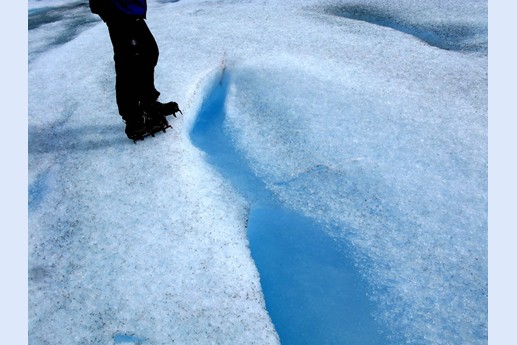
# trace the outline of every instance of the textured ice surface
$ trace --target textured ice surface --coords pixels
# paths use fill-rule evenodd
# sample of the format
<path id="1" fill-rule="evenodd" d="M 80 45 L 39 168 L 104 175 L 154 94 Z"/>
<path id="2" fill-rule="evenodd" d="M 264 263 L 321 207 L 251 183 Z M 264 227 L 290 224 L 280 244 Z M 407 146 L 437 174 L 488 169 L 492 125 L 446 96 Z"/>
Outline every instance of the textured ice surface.
<path id="1" fill-rule="evenodd" d="M 394 343 L 437 344 L 457 343 L 480 344 L 487 343 L 487 89 L 487 58 L 484 50 L 443 50 L 399 29 L 330 14 L 328 9 L 355 5 L 374 15 L 384 14 L 404 27 L 451 27 L 457 24 L 486 29 L 486 2 L 482 1 L 311 1 L 206 1 L 150 2 L 148 22 L 159 44 L 161 53 L 155 80 L 164 100 L 173 99 L 181 105 L 185 116 L 171 122 L 175 129 L 156 139 L 134 145 L 125 138 L 115 105 L 112 53 L 107 31 L 101 22 L 64 40 L 54 40 L 56 29 L 67 31 L 65 18 L 29 30 L 29 337 L 32 344 L 145 342 L 151 344 L 278 343 L 276 333 L 266 311 L 257 271 L 246 245 L 247 204 L 191 144 L 188 134 L 215 73 L 225 62 L 233 76 L 227 101 L 227 129 L 256 174 L 284 205 L 328 225 L 328 236 L 353 247 L 355 264 L 371 290 L 378 317 L 389 329 Z M 482 29 L 475 37 L 476 47 L 487 43 Z"/>
<path id="2" fill-rule="evenodd" d="M 399 1 L 395 3 L 383 1 L 372 0 L 357 2 L 346 2 L 328 5 L 325 10 L 330 14 L 352 19 L 365 21 L 374 24 L 385 26 L 414 36 L 429 44 L 443 49 L 467 52 L 478 52 L 486 54 L 488 49 L 487 35 L 488 29 L 486 20 L 487 14 L 486 3 L 471 1 L 442 1 L 436 2 L 414 1 Z"/>
<path id="3" fill-rule="evenodd" d="M 267 308 L 280 338 L 281 344 L 330 344 L 343 342 L 378 345 L 387 343 L 382 325 L 376 322 L 372 304 L 368 297 L 365 282 L 355 268 L 350 247 L 344 248 L 346 243 L 338 243 L 326 234 L 322 225 L 282 204 L 250 168 L 247 160 L 236 149 L 233 141 L 224 128 L 226 114 L 225 107 L 232 72 L 226 69 L 223 76 L 217 76 L 213 86 L 204 101 L 191 134 L 193 143 L 207 153 L 207 160 L 217 168 L 245 197 L 249 205 L 249 214 L 247 222 L 248 234 L 252 255 L 259 270 Z"/>
<path id="4" fill-rule="evenodd" d="M 159 138 L 135 145 L 124 136 L 124 126 L 117 113 L 114 97 L 112 52 L 106 28 L 100 24 L 81 33 L 77 38 L 37 56 L 29 65 L 29 305 L 29 343 L 34 344 L 113 344 L 138 339 L 147 344 L 192 344 L 279 343 L 265 307 L 257 271 L 250 257 L 245 225 L 246 209 L 242 201 L 207 165 L 182 133 L 183 119 L 173 122 L 174 130 Z M 161 90 L 181 104 L 186 117 L 195 109 L 196 95 L 189 94 L 192 87 L 198 91 L 200 78 L 215 62 L 205 56 L 196 62 L 189 61 L 190 70 L 178 68 L 173 83 L 161 81 Z"/>
<path id="5" fill-rule="evenodd" d="M 399 81 L 396 93 L 390 94 L 390 87 L 372 75 L 360 82 L 361 76 L 342 70 L 347 74 L 346 83 L 340 84 L 295 68 L 295 62 L 291 61 L 283 66 L 278 62 L 269 68 L 262 65 L 254 70 L 246 67 L 240 75 L 236 72 L 228 109 L 228 129 L 233 131 L 239 145 L 253 163 L 257 172 L 285 203 L 334 227 L 329 235 L 351 243 L 358 252 L 357 263 L 375 290 L 374 296 L 386 321 L 411 343 L 460 343 L 467 339 L 473 343 L 486 343 L 487 274 L 486 261 L 486 121 L 483 104 L 458 90 L 450 94 L 437 96 L 415 87 L 404 89 L 404 81 Z M 463 78 L 450 69 L 451 78 Z M 473 92 L 483 92 L 484 83 L 479 84 L 480 89 Z M 459 84 L 445 80 L 450 86 Z"/>
<path id="6" fill-rule="evenodd" d="M 351 243 L 358 252 L 357 263 L 376 292 L 374 296 L 387 323 L 409 341 L 417 343 L 463 343 L 467 338 L 469 343 L 486 343 L 487 274 L 486 259 L 486 121 L 483 104 L 458 90 L 438 96 L 414 87 L 403 89 L 404 82 L 400 80 L 395 94 L 390 94 L 390 86 L 372 76 L 362 81 L 357 74 L 347 73 L 346 83 L 340 84 L 294 68 L 295 62 L 291 61 L 280 68 L 278 61 L 270 70 L 263 65 L 255 69 L 245 68 L 240 76 L 236 72 L 228 109 L 228 124 L 243 152 L 247 154 L 257 172 L 286 204 L 334 227 L 330 235 Z M 450 76 L 459 79 L 463 77 L 450 70 Z M 484 92 L 482 81 L 477 92 Z M 445 80 L 451 86 L 459 83 Z"/>
<path id="7" fill-rule="evenodd" d="M 89 9 L 87 2 L 77 1 L 73 2 L 51 1 L 46 1 L 37 2 L 29 2 L 28 29 L 32 32 L 29 36 L 29 61 L 32 61 L 35 57 L 49 49 L 63 44 L 73 39 L 82 31 L 86 29 L 94 23 L 98 22 L 99 18 L 92 14 Z"/>

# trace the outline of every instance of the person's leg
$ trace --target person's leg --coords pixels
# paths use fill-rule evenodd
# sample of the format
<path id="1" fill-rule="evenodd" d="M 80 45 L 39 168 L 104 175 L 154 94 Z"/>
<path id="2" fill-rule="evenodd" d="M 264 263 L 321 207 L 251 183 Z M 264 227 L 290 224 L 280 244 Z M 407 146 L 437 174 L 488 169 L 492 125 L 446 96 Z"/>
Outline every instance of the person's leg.
<path id="1" fill-rule="evenodd" d="M 156 101 L 160 93 L 154 88 L 154 71 L 158 58 L 158 47 L 144 20 L 139 20 L 130 20 L 113 22 L 108 24 L 109 31 L 114 50 L 114 55 L 116 74 L 116 97 L 120 115 L 124 117 L 131 115 L 138 110 L 141 103 L 148 103 Z"/>
<path id="2" fill-rule="evenodd" d="M 135 19 L 107 23 L 114 50 L 114 55 L 116 74 L 116 98 L 119 111 L 126 123 L 126 133 L 131 139 L 169 127 L 165 116 L 180 110 L 175 102 L 164 104 L 156 102 L 160 94 L 154 86 L 154 70 L 158 60 L 159 52 L 156 42 L 146 23 L 143 19 L 133 20 Z"/>
<path id="3" fill-rule="evenodd" d="M 159 53 L 159 49 L 154 37 L 143 19 L 141 19 L 136 22 L 136 36 L 139 46 L 139 56 L 138 54 L 140 68 L 138 77 L 140 85 L 141 95 L 140 99 L 142 107 L 145 107 L 155 102 L 158 98 L 160 94 L 156 89 L 154 83 L 154 72 L 158 61 Z"/>
<path id="4" fill-rule="evenodd" d="M 116 75 L 116 99 L 119 113 L 126 123 L 126 134 L 132 139 L 139 138 L 146 134 L 147 130 L 142 107 L 144 103 L 155 102 L 160 93 L 154 88 L 154 70 L 158 57 L 158 48 L 155 41 L 143 20 L 134 20 L 108 22 L 109 33 L 113 45 Z"/>
<path id="5" fill-rule="evenodd" d="M 131 26 L 126 22 L 117 21 L 108 23 L 108 27 L 111 40 L 113 46 L 116 77 L 116 99 L 120 115 L 124 118 L 129 118 L 138 106 L 137 90 L 132 86 L 135 84 L 134 77 L 131 71 L 134 70 L 134 57 L 135 53 L 131 41 Z"/>
<path id="6" fill-rule="evenodd" d="M 155 88 L 154 83 L 154 72 L 158 61 L 159 53 L 158 46 L 154 38 L 145 21 L 142 20 L 138 22 L 139 30 L 138 30 L 144 53 L 142 56 L 142 73 L 140 77 L 142 88 L 142 96 L 141 103 L 143 110 L 152 116 L 158 117 L 162 117 L 173 114 L 180 111 L 177 103 L 171 102 L 164 104 L 157 101 L 160 94 Z"/>

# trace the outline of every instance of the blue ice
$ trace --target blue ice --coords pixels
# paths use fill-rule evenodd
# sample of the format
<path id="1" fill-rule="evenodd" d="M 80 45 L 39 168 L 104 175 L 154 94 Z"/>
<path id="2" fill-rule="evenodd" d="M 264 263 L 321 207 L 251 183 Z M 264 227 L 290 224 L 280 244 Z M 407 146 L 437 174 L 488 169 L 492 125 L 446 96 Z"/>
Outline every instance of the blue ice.
<path id="1" fill-rule="evenodd" d="M 280 338 L 282 344 L 387 344 L 383 328 L 374 320 L 375 307 L 367 296 L 368 288 L 355 267 L 350 253 L 352 249 L 331 239 L 325 232 L 323 225 L 283 205 L 257 176 L 251 170 L 247 161 L 235 147 L 231 137 L 224 129 L 225 104 L 230 76 L 228 72 L 223 79 L 216 82 L 204 101 L 191 134 L 193 143 L 207 153 L 207 158 L 249 201 L 248 235 L 253 258 L 259 270 L 267 308 Z"/>
<path id="2" fill-rule="evenodd" d="M 120 344 L 135 343 L 139 344 L 146 340 L 145 339 L 132 335 L 130 335 L 122 333 L 118 333 L 114 335 L 113 339 L 115 343 L 116 344 Z"/>
<path id="3" fill-rule="evenodd" d="M 48 190 L 48 181 L 50 173 L 49 171 L 44 171 L 37 176 L 36 180 L 29 184 L 28 189 L 28 204 L 29 210 L 33 210 L 39 206 Z"/>

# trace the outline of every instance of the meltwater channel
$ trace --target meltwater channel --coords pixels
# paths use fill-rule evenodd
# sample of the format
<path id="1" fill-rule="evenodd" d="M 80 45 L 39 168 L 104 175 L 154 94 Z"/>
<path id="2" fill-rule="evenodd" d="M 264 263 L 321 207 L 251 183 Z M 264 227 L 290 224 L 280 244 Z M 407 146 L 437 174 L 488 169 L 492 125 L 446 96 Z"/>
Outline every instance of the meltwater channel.
<path id="1" fill-rule="evenodd" d="M 206 153 L 207 160 L 247 198 L 250 208 L 248 224 L 248 235 L 252 256 L 259 271 L 267 309 L 278 333 L 282 344 L 387 344 L 386 333 L 373 317 L 375 311 L 374 306 L 366 294 L 367 288 L 347 251 L 326 235 L 322 226 L 302 214 L 282 205 L 250 168 L 246 159 L 234 146 L 232 139 L 224 129 L 226 95 L 232 75 L 226 71 L 223 78 L 216 80 L 204 100 L 190 135 L 193 144 Z"/>

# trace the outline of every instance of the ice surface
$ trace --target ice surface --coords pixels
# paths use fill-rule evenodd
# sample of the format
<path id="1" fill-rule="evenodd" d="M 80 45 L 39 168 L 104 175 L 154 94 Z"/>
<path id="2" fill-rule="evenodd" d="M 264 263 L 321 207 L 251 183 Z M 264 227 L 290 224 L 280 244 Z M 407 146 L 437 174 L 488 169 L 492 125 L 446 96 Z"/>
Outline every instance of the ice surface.
<path id="1" fill-rule="evenodd" d="M 149 344 L 278 343 L 277 334 L 266 310 L 258 273 L 250 254 L 246 230 L 249 202 L 207 162 L 206 156 L 191 144 L 189 133 L 215 77 L 225 65 L 232 76 L 227 99 L 225 128 L 261 183 L 288 208 L 326 226 L 326 235 L 344 248 L 353 248 L 355 266 L 369 287 L 377 318 L 384 324 L 393 343 L 443 344 L 450 343 L 487 344 L 487 104 L 486 1 L 316 1 L 207 1 L 149 2 L 148 23 L 161 48 L 155 81 L 165 100 L 177 100 L 185 115 L 171 122 L 175 130 L 135 145 L 125 138 L 115 104 L 112 53 L 106 26 L 71 19 L 72 28 L 66 28 L 68 15 L 76 1 L 29 1 L 29 11 L 56 5 L 63 16 L 29 30 L 29 338 L 31 344 L 144 342 Z M 454 37 L 460 48 L 453 51 L 434 46 L 400 29 L 335 15 L 328 10 L 349 8 L 352 4 L 374 16 L 384 15 L 404 28 L 474 28 L 475 36 L 457 30 Z M 68 39 L 57 39 L 61 31 Z"/>
<path id="2" fill-rule="evenodd" d="M 386 26 L 412 35 L 431 45 L 444 49 L 471 52 L 480 52 L 486 54 L 488 49 L 487 34 L 488 29 L 486 19 L 487 13 L 481 2 L 463 1 L 438 1 L 438 7 L 436 2 L 409 1 L 399 1 L 395 4 L 388 2 L 371 0 L 358 3 L 346 3 L 329 5 L 326 9 L 327 13 L 334 15 L 357 20 L 363 20 L 374 24 Z M 413 15 L 417 12 L 418 16 Z"/>
<path id="3" fill-rule="evenodd" d="M 248 66 L 234 78 L 233 94 L 228 105 L 228 127 L 254 166 L 256 171 L 286 204 L 334 227 L 329 235 L 351 243 L 359 251 L 358 264 L 377 292 L 374 294 L 390 327 L 403 334 L 411 342 L 419 343 L 464 342 L 485 342 L 486 312 L 486 139 L 483 128 L 486 124 L 482 103 L 468 97 L 458 100 L 459 90 L 439 97 L 412 87 L 404 94 L 403 81 L 399 82 L 396 97 L 374 75 L 359 83 L 357 74 L 348 73 L 346 84 L 333 86 L 331 81 L 300 72 L 291 60 L 281 68 L 278 62 L 269 68 L 261 66 L 252 71 Z M 370 86 L 358 88 L 368 81 Z"/>
<path id="4" fill-rule="evenodd" d="M 48 1 L 29 2 L 28 28 L 31 33 L 29 36 L 29 61 L 31 61 L 40 54 L 53 47 L 61 45 L 75 38 L 79 33 L 100 20 L 99 18 L 91 13 L 86 2 L 74 2 Z M 45 7 L 43 4 L 49 4 Z"/>
<path id="5" fill-rule="evenodd" d="M 372 303 L 368 300 L 366 284 L 355 268 L 350 247 L 342 249 L 343 243 L 337 243 L 326 234 L 323 227 L 309 218 L 282 205 L 266 186 L 251 170 L 246 159 L 237 151 L 223 126 L 226 116 L 225 107 L 232 71 L 225 70 L 224 75 L 216 77 L 213 88 L 206 96 L 191 134 L 193 143 L 207 153 L 207 160 L 216 167 L 246 198 L 249 204 L 249 214 L 247 222 L 248 234 L 253 257 L 261 276 L 261 285 L 264 291 L 267 308 L 280 338 L 281 344 L 297 344 L 338 343 L 345 339 L 348 343 L 373 344 L 387 344 L 384 334 L 388 333 L 375 321 Z"/>

